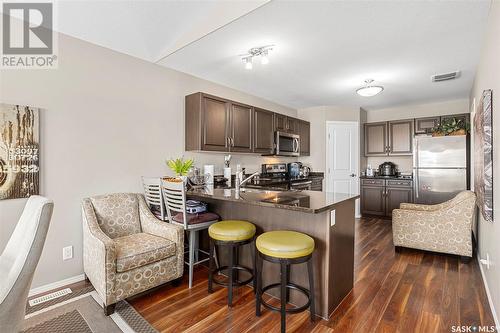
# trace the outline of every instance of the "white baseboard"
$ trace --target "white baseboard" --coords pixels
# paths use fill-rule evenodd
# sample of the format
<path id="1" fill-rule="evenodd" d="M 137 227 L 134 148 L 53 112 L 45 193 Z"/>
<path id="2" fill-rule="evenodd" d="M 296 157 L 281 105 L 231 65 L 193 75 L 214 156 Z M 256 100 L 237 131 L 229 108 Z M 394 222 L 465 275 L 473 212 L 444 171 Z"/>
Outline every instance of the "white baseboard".
<path id="1" fill-rule="evenodd" d="M 80 274 L 80 275 L 75 276 L 62 280 L 35 288 L 31 289 L 28 296 L 29 297 L 42 293 L 66 286 L 73 283 L 79 282 L 84 280 L 85 278 L 84 274 Z"/>
<path id="2" fill-rule="evenodd" d="M 497 329 L 500 328 L 500 324 L 495 309 L 490 292 L 483 268 L 483 266 L 480 261 L 480 257 L 479 252 L 477 254 L 477 258 L 481 273 L 488 300 Z"/>

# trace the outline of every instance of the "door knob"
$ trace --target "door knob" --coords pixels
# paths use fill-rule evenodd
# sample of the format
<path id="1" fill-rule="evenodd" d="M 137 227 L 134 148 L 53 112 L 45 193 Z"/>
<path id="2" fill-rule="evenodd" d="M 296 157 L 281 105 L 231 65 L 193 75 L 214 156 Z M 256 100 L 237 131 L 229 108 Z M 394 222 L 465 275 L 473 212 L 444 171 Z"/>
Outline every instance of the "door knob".
<path id="1" fill-rule="evenodd" d="M 349 176 L 352 177 L 356 177 L 356 174 L 353 173 Z"/>

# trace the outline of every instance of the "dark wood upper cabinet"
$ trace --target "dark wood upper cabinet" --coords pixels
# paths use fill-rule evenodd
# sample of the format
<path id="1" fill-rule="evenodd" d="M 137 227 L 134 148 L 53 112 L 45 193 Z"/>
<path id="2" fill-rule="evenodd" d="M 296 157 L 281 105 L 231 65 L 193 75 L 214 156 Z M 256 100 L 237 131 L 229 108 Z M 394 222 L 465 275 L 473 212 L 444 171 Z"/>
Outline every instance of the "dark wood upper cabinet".
<path id="1" fill-rule="evenodd" d="M 186 96 L 185 101 L 185 150 L 253 153 L 272 154 L 274 149 L 274 134 L 275 130 L 299 134 L 303 137 L 300 149 L 303 155 L 310 155 L 310 124 L 305 121 L 223 98 L 199 92 Z"/>
<path id="2" fill-rule="evenodd" d="M 287 117 L 287 131 L 290 132 L 288 133 L 299 134 L 299 124 L 300 120 L 295 118 L 289 117 Z"/>
<path id="3" fill-rule="evenodd" d="M 388 155 L 412 155 L 413 151 L 413 138 L 414 120 L 412 119 L 410 120 L 404 120 L 392 121 L 388 122 L 389 137 L 388 144 Z"/>
<path id="4" fill-rule="evenodd" d="M 449 115 L 441 116 L 441 123 L 447 122 L 449 120 L 455 118 L 455 119 L 464 121 L 465 123 L 469 123 L 470 121 L 470 115 L 468 114 L 457 114 L 453 115 Z"/>
<path id="5" fill-rule="evenodd" d="M 381 122 L 379 123 L 368 123 L 364 125 L 365 152 L 365 156 L 382 156 L 387 155 L 388 148 L 387 147 L 387 136 L 388 138 L 387 129 L 387 122 Z"/>
<path id="6" fill-rule="evenodd" d="M 273 112 L 266 110 L 255 108 L 254 111 L 254 132 L 253 141 L 254 143 L 253 152 L 258 153 L 269 154 L 273 152 L 274 148 L 274 131 L 275 127 L 274 122 L 275 117 Z"/>
<path id="7" fill-rule="evenodd" d="M 185 129 L 185 140 L 186 150 L 226 151 L 229 149 L 228 140 L 227 141 L 230 105 L 226 100 L 213 96 L 207 95 L 199 93 L 186 96 Z"/>
<path id="8" fill-rule="evenodd" d="M 300 136 L 300 155 L 303 156 L 309 156 L 310 154 L 310 123 L 306 121 L 300 120 L 297 121 L 298 125 L 298 133 Z"/>
<path id="9" fill-rule="evenodd" d="M 275 131 L 287 131 L 288 129 L 287 124 L 288 126 L 287 117 L 287 116 L 275 113 L 274 116 Z"/>
<path id="10" fill-rule="evenodd" d="M 230 121 L 229 150 L 235 152 L 252 152 L 252 125 L 253 107 L 241 104 L 231 103 L 230 112 Z"/>
<path id="11" fill-rule="evenodd" d="M 364 138 L 365 156 L 387 156 L 392 155 L 396 156 L 403 155 L 412 155 L 413 151 L 413 131 L 414 123 L 413 119 L 409 120 L 402 120 L 385 122 L 369 123 L 364 124 Z"/>
<path id="12" fill-rule="evenodd" d="M 415 131 L 414 129 L 415 134 L 421 134 L 432 133 L 434 129 L 438 127 L 440 123 L 440 118 L 441 117 L 437 116 L 435 117 L 431 117 L 419 118 L 415 119 Z"/>

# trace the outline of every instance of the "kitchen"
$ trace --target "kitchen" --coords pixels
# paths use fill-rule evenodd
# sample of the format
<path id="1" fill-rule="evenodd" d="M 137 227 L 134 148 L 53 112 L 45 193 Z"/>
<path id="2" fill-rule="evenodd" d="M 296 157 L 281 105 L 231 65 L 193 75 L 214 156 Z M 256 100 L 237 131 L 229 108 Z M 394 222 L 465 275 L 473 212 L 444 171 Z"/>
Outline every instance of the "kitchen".
<path id="1" fill-rule="evenodd" d="M 61 29 L 56 32 L 58 68 L 43 70 L 1 70 L 2 96 L 0 112 L 0 166 L 12 164 L 7 154 L 12 145 L 19 145 L 32 110 L 41 125 L 34 135 L 40 146 L 40 187 L 18 186 L 55 202 L 55 209 L 44 245 L 37 268 L 21 291 L 34 306 L 21 300 L 0 302 L 0 326 L 13 322 L 4 310 L 14 303 L 24 328 L 60 322 L 69 311 L 92 331 L 141 331 L 134 323 L 159 332 L 288 332 L 450 331 L 454 326 L 492 327 L 498 308 L 498 225 L 484 218 L 483 209 L 493 210 L 491 185 L 482 204 L 476 176 L 489 176 L 478 169 L 478 146 L 479 117 L 487 114 L 485 91 L 498 88 L 496 76 L 499 9 L 495 2 L 482 1 L 428 2 L 249 1 L 240 2 L 208 1 L 58 2 Z M 32 200 L 12 197 L 0 175 L 0 203 L 1 219 L 0 246 L 21 260 L 21 246 L 14 246 L 19 217 Z M 90 311 L 77 312 L 84 301 Z M 486 39 L 490 46 L 487 52 L 480 50 Z"/>
<path id="2" fill-rule="evenodd" d="M 470 136 L 468 130 L 470 123 L 469 114 L 445 114 L 447 115 L 400 120 L 393 120 L 381 122 L 368 122 L 364 124 L 364 149 L 363 156 L 366 161 L 366 167 L 361 173 L 360 181 L 361 209 L 363 216 L 378 216 L 390 218 L 394 209 L 399 208 L 401 203 L 437 204 L 449 200 L 461 191 L 470 189 Z M 442 127 L 454 125 L 451 135 L 442 134 Z"/>
<path id="3" fill-rule="evenodd" d="M 210 210 L 229 220 L 248 220 L 255 224 L 259 232 L 284 229 L 299 231 L 313 236 L 319 245 L 313 257 L 315 270 L 316 302 L 317 315 L 326 319 L 352 288 L 354 263 L 354 203 L 358 195 L 322 191 L 323 172 L 311 172 L 311 168 L 299 162 L 261 164 L 261 169 L 247 176 L 244 166 L 238 164 L 234 173 L 230 167 L 231 155 L 225 155 L 223 174 L 215 174 L 215 165 L 203 165 L 203 175 L 199 167 L 187 178 L 193 187 L 186 192 L 187 198 L 207 202 Z M 253 153 L 267 157 L 293 159 L 310 154 L 310 126 L 308 122 L 220 97 L 201 93 L 186 96 L 185 121 L 186 150 L 232 153 Z M 307 286 L 307 273 L 304 269 L 293 270 L 291 278 Z M 241 251 L 239 260 L 250 267 L 252 260 L 250 251 Z M 267 273 L 264 282 L 268 283 L 280 273 L 275 269 Z M 291 301 L 296 304 L 302 299 L 292 296 Z"/>

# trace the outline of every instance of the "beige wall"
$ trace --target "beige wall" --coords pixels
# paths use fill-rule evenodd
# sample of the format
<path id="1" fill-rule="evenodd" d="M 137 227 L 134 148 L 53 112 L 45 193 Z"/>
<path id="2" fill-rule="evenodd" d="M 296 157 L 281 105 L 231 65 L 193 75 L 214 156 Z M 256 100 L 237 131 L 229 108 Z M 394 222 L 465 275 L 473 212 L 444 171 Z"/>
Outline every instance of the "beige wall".
<path id="1" fill-rule="evenodd" d="M 367 111 L 367 122 L 374 122 L 395 120 L 416 118 L 452 114 L 469 113 L 468 99 L 460 99 L 458 100 L 454 100 L 442 102 L 413 105 L 409 105 L 383 109 L 371 110 Z M 390 161 L 396 164 L 401 172 L 412 172 L 412 157 L 368 157 L 365 164 L 361 166 L 364 168 L 369 164 L 374 168 L 386 161 Z"/>
<path id="2" fill-rule="evenodd" d="M 43 254 L 38 267 L 32 288 L 74 276 L 82 273 L 82 239 L 80 209 L 80 199 L 91 195 L 114 192 L 141 191 L 140 176 L 145 175 L 158 176 L 167 173 L 165 159 L 183 155 L 184 139 L 184 96 L 197 91 L 203 91 L 290 115 L 296 117 L 296 110 L 275 104 L 240 92 L 75 39 L 60 34 L 59 41 L 59 68 L 55 70 L 9 70 L 0 72 L 0 102 L 31 105 L 45 109 L 41 115 L 41 182 L 42 194 L 55 200 L 55 210 Z M 15 226 L 23 208 L 25 199 L 0 201 L 0 251 L 2 251 Z M 233 164 L 241 163 L 250 170 L 257 170 L 266 159 L 249 155 L 236 155 Z M 200 166 L 205 163 L 214 163 L 220 168 L 223 162 L 223 154 L 189 153 Z M 74 245 L 74 259 L 62 262 L 62 247 Z"/>
<path id="3" fill-rule="evenodd" d="M 311 123 L 311 156 L 302 158 L 301 161 L 310 166 L 315 171 L 325 172 L 325 168 L 326 160 L 325 156 L 326 152 L 326 121 L 360 121 L 360 108 L 353 108 L 330 106 L 321 106 L 319 107 L 315 107 L 300 109 L 298 111 L 298 117 L 308 121 Z"/>
<path id="4" fill-rule="evenodd" d="M 495 221 L 492 223 L 485 221 L 481 216 L 478 226 L 478 240 L 479 256 L 484 259 L 488 253 L 492 264 L 489 270 L 484 266 L 483 267 L 486 279 L 494 306 L 496 310 L 497 326 L 500 315 L 500 200 L 500 108 L 500 63 L 500 2 L 493 0 L 489 18 L 487 33 L 481 54 L 480 62 L 473 87 L 471 91 L 471 103 L 475 99 L 478 106 L 483 90 L 489 89 L 493 89 L 493 132 L 494 150 L 493 154 L 494 194 L 494 207 Z"/>

